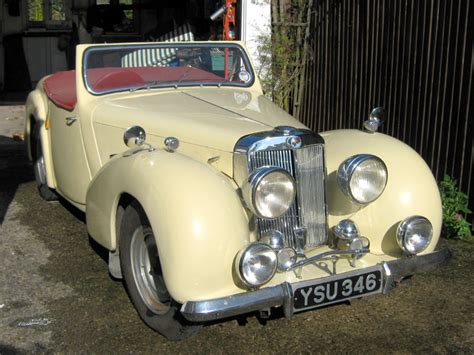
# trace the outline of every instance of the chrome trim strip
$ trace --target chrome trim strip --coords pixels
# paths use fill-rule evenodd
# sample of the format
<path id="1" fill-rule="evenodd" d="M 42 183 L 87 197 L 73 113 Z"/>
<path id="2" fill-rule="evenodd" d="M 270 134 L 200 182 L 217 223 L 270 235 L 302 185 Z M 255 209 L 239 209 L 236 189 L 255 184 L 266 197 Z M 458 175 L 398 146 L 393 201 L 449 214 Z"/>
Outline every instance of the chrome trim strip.
<path id="1" fill-rule="evenodd" d="M 358 256 L 362 256 L 370 252 L 369 248 L 365 248 L 360 250 L 330 250 L 313 256 L 309 258 L 302 259 L 294 264 L 289 268 L 285 271 L 293 270 L 300 267 L 310 264 L 327 257 L 334 255 L 345 255 Z"/>
<path id="2" fill-rule="evenodd" d="M 220 298 L 208 300 L 196 301 L 189 301 L 184 303 L 181 308 L 181 312 L 185 318 L 190 321 L 197 322 L 216 320 L 260 310 L 271 307 L 283 306 L 285 316 L 290 317 L 293 313 L 293 288 L 296 284 L 285 283 L 279 285 Z M 415 273 L 429 270 L 448 260 L 451 256 L 449 249 L 443 249 L 429 254 L 400 259 L 381 263 L 379 267 L 382 267 L 384 280 L 383 293 L 385 294 L 396 285 L 404 277 Z M 345 277 L 343 273 L 335 276 L 337 278 Z M 367 268 L 364 268 L 359 270 L 362 274 Z"/>
<path id="3" fill-rule="evenodd" d="M 276 307 L 288 303 L 289 293 L 285 283 L 280 285 L 261 289 L 245 293 L 205 301 L 187 302 L 182 305 L 181 312 L 185 318 L 191 321 L 207 321 L 225 318 L 258 310 L 270 307 Z"/>

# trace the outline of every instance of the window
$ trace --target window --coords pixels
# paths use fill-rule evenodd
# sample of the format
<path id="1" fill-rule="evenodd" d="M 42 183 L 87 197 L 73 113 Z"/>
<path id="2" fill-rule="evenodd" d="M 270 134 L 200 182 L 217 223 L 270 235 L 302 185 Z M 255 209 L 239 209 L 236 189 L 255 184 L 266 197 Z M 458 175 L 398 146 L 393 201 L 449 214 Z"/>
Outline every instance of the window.
<path id="1" fill-rule="evenodd" d="M 128 20 L 133 21 L 134 17 L 134 12 L 131 8 L 132 5 L 134 0 L 119 0 L 118 2 L 120 6 L 123 10 L 125 16 Z M 99 5 L 110 5 L 112 0 L 96 0 L 96 4 Z M 113 1 L 112 1 L 113 4 L 115 2 Z"/>
<path id="2" fill-rule="evenodd" d="M 138 26 L 136 13 L 134 9 L 134 0 L 96 0 L 96 4 L 106 13 L 102 14 L 110 21 L 114 21 L 114 32 L 137 32 Z M 106 33 L 111 31 L 106 28 Z"/>
<path id="3" fill-rule="evenodd" d="M 57 27 L 61 28 L 70 26 L 68 20 L 67 22 L 66 0 L 27 0 L 28 26 L 31 27 L 44 27 L 53 28 Z"/>

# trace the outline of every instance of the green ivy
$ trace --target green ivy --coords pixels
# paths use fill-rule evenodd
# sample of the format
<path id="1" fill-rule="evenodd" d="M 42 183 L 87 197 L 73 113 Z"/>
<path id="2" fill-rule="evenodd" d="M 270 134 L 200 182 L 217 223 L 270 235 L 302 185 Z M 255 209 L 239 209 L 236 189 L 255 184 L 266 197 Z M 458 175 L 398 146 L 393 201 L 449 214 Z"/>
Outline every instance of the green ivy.
<path id="1" fill-rule="evenodd" d="M 472 213 L 468 207 L 468 196 L 459 190 L 457 185 L 457 181 L 446 175 L 440 183 L 440 191 L 443 207 L 443 229 L 445 237 L 448 238 L 465 240 L 472 239 L 470 224 L 466 220 L 467 216 Z"/>

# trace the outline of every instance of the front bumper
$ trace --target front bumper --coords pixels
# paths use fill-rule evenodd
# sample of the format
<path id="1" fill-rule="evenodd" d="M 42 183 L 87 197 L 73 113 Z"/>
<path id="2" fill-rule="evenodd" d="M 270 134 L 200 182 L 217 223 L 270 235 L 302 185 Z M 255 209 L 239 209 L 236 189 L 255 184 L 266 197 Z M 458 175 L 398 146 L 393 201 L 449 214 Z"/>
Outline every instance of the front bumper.
<path id="1" fill-rule="evenodd" d="M 260 310 L 282 306 L 286 317 L 291 317 L 293 313 L 293 299 L 292 288 L 290 284 L 285 282 L 279 285 L 265 288 L 258 290 L 210 300 L 198 301 L 191 301 L 187 302 L 182 305 L 181 312 L 186 319 L 196 322 L 216 320 Z M 429 270 L 449 259 L 451 255 L 449 249 L 443 249 L 433 253 L 385 262 L 382 263 L 383 274 L 383 293 L 386 293 L 395 286 L 402 279 L 417 272 Z"/>

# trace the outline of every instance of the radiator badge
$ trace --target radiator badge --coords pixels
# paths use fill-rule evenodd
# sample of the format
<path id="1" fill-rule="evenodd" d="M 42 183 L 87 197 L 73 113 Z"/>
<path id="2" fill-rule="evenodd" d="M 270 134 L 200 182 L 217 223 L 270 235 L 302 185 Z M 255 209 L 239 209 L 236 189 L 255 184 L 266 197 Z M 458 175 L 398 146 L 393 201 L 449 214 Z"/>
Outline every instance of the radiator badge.
<path id="1" fill-rule="evenodd" d="M 292 136 L 294 137 L 290 137 L 287 139 L 287 143 L 291 148 L 296 149 L 300 148 L 302 145 L 302 141 L 301 137 L 297 136 Z"/>

